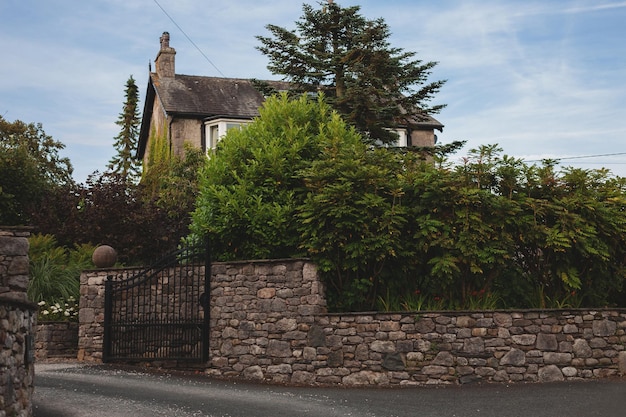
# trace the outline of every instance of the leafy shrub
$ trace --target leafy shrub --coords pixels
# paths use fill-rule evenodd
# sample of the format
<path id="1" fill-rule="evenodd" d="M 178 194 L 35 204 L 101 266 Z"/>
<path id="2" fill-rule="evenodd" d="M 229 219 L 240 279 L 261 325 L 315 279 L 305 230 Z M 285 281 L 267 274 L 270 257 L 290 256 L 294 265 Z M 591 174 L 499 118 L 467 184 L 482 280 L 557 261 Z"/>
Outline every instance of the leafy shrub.
<path id="1" fill-rule="evenodd" d="M 220 143 L 200 175 L 198 198 L 191 228 L 193 232 L 201 236 L 208 234 L 213 238 L 213 255 L 220 260 L 273 258 L 288 257 L 300 253 L 299 245 L 300 241 L 295 219 L 296 209 L 305 196 L 305 187 L 297 172 L 307 167 L 320 154 L 320 138 L 330 133 L 331 110 L 321 99 L 317 102 L 311 102 L 305 97 L 291 101 L 284 95 L 269 98 L 260 110 L 261 117 L 241 130 L 231 129 Z M 340 122 L 337 116 L 335 123 Z"/>
<path id="2" fill-rule="evenodd" d="M 30 300 L 38 303 L 43 302 L 50 304 L 61 303 L 65 304 L 65 300 L 78 299 L 79 295 L 79 281 L 81 270 L 94 267 L 91 258 L 95 246 L 85 244 L 76 246 L 69 250 L 63 247 L 59 246 L 54 236 L 48 235 L 34 234 L 29 239 L 30 248 L 29 252 L 30 264 L 30 279 L 27 293 Z"/>
<path id="3" fill-rule="evenodd" d="M 78 302 L 71 296 L 65 301 L 58 301 L 54 303 L 48 303 L 47 301 L 43 301 L 38 302 L 39 309 L 38 316 L 38 322 L 63 321 L 77 321 L 79 313 Z"/>
<path id="4" fill-rule="evenodd" d="M 626 275 L 626 179 L 611 176 L 608 171 L 566 168 L 558 172 L 551 160 L 532 166 L 504 155 L 495 144 L 470 150 L 462 164 L 449 164 L 445 154 L 435 152 L 428 162 L 420 153 L 370 147 L 319 99 L 316 103 L 303 98 L 292 101 L 282 95 L 268 100 L 258 120 L 240 131 L 230 130 L 201 174 L 199 195 L 191 229 L 198 236 L 208 235 L 213 242 L 216 260 L 309 256 L 316 261 L 325 280 L 330 308 L 337 310 L 392 309 L 411 307 L 445 309 L 550 307 L 626 305 L 623 286 Z M 424 299 L 410 299 L 419 289 Z"/>

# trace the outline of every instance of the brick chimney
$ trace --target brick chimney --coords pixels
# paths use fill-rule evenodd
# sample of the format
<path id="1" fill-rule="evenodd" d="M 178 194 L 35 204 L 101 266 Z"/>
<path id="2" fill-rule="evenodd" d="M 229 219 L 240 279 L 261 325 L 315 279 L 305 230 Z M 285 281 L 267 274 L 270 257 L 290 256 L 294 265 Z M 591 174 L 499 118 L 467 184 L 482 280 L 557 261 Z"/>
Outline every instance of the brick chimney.
<path id="1" fill-rule="evenodd" d="M 175 49 L 170 47 L 169 44 L 170 36 L 168 32 L 164 32 L 160 38 L 160 49 L 155 60 L 156 74 L 161 78 L 174 78 L 175 74 L 175 56 L 176 52 Z"/>

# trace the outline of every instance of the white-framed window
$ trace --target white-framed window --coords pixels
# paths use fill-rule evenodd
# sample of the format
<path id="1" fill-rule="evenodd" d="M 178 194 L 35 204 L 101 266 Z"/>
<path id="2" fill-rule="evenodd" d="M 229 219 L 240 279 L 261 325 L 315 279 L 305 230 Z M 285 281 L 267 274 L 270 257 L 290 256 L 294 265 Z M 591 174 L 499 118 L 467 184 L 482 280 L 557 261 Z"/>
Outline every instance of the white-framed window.
<path id="1" fill-rule="evenodd" d="M 240 128 L 244 125 L 250 123 L 250 120 L 236 119 L 219 118 L 203 122 L 204 124 L 207 152 L 216 148 L 217 144 L 226 134 L 228 130 L 235 128 Z"/>
<path id="2" fill-rule="evenodd" d="M 399 129 L 387 129 L 388 131 L 396 133 L 398 136 L 398 138 L 396 142 L 385 145 L 387 147 L 407 147 L 408 145 L 408 133 L 407 129 L 397 128 Z M 380 145 L 382 145 L 381 141 L 376 142 Z"/>
<path id="3" fill-rule="evenodd" d="M 395 129 L 394 131 L 398 136 L 398 140 L 394 145 L 394 146 L 401 147 L 407 147 L 408 145 L 408 133 L 406 129 Z"/>

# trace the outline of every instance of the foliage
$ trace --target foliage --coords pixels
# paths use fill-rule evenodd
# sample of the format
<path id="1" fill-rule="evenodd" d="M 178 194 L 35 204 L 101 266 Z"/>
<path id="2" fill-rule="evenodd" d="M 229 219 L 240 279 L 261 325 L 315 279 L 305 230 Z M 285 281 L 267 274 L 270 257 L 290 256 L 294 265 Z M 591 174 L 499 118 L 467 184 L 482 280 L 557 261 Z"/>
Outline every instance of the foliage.
<path id="1" fill-rule="evenodd" d="M 95 247 L 91 245 L 78 245 L 71 249 L 60 246 L 54 236 L 48 235 L 34 234 L 29 239 L 30 248 L 29 252 L 30 268 L 30 279 L 27 293 L 30 300 L 37 302 L 45 302 L 51 304 L 60 303 L 65 304 L 64 300 L 79 299 L 79 281 L 81 270 L 95 267 L 91 261 L 91 256 Z"/>
<path id="2" fill-rule="evenodd" d="M 167 124 L 164 122 L 160 134 L 157 133 L 156 129 L 152 131 L 150 136 L 148 157 L 143 169 L 141 181 L 142 185 L 147 188 L 153 197 L 157 195 L 160 188 L 160 179 L 167 174 L 170 168 L 170 164 L 173 156 L 167 139 L 168 131 Z"/>
<path id="3" fill-rule="evenodd" d="M 204 156 L 198 151 L 187 153 L 188 157 L 172 162 L 170 170 L 162 172 L 155 182 L 156 192 L 142 184 L 135 184 L 120 174 L 106 173 L 95 173 L 89 177 L 85 185 L 58 188 L 49 192 L 46 198 L 32 215 L 32 224 L 37 232 L 54 235 L 61 246 L 72 247 L 76 244 L 109 244 L 117 250 L 119 260 L 122 264 L 133 265 L 152 262 L 156 257 L 175 249 L 180 238 L 188 234 L 188 227 L 196 196 L 196 176 L 199 168 L 204 162 Z"/>
<path id="4" fill-rule="evenodd" d="M 199 149 L 188 143 L 184 144 L 184 157 L 172 156 L 167 164 L 163 164 L 161 170 L 149 170 L 145 175 L 141 185 L 145 185 L 146 198 L 149 194 L 158 207 L 165 211 L 170 218 L 178 218 L 185 224 L 181 223 L 181 227 L 187 225 L 190 220 L 190 214 L 194 209 L 198 191 L 198 174 L 207 161 L 206 155 Z"/>
<path id="5" fill-rule="evenodd" d="M 329 301 L 338 308 L 345 309 L 371 308 L 381 290 L 389 285 L 385 280 L 391 279 L 392 263 L 403 256 L 405 242 L 401 238 L 402 230 L 405 226 L 407 212 L 401 201 L 403 192 L 400 183 L 400 176 L 397 170 L 399 155 L 384 149 L 369 149 L 356 134 L 344 129 L 340 132 L 336 132 L 322 139 L 322 152 L 319 158 L 311 163 L 310 167 L 300 172 L 307 189 L 307 196 L 298 209 L 299 230 L 303 246 L 311 257 L 317 260 L 321 271 L 330 274 L 328 281 L 333 288 L 329 295 L 337 295 L 336 299 Z"/>
<path id="6" fill-rule="evenodd" d="M 299 92 L 323 92 L 332 106 L 343 116 L 347 123 L 354 126 L 369 138 L 391 144 L 398 136 L 386 129 L 399 125 L 409 126 L 424 119 L 429 114 L 437 113 L 443 106 L 439 105 L 429 107 L 428 103 L 443 85 L 444 81 L 426 83 L 435 63 L 413 59 L 416 54 L 389 46 L 390 31 L 383 19 L 369 20 L 360 15 L 358 6 L 343 8 L 332 1 L 317 10 L 309 5 L 303 5 L 303 15 L 296 23 L 297 30 L 293 31 L 274 25 L 266 25 L 271 36 L 256 36 L 262 45 L 257 48 L 270 59 L 268 69 L 296 85 Z"/>
<path id="7" fill-rule="evenodd" d="M 118 174 L 132 182 L 140 178 L 141 172 L 141 161 L 133 157 L 133 153 L 137 147 L 140 123 L 140 116 L 138 107 L 139 99 L 139 91 L 132 74 L 126 82 L 125 97 L 125 102 L 123 108 L 116 123 L 121 129 L 120 133 L 116 136 L 114 146 L 118 154 L 111 159 L 109 164 L 109 168 L 113 173 Z"/>
<path id="8" fill-rule="evenodd" d="M 78 321 L 79 309 L 78 303 L 75 298 L 70 297 L 65 301 L 58 301 L 53 303 L 49 303 L 43 300 L 37 303 L 39 307 L 38 316 L 38 322 L 67 321 Z"/>
<path id="9" fill-rule="evenodd" d="M 455 309 L 626 305 L 623 283 L 626 276 L 626 181 L 603 170 L 564 169 L 558 173 L 550 160 L 535 166 L 502 154 L 499 146 L 491 145 L 470 150 L 463 163 L 453 166 L 444 155 L 435 153 L 426 158 L 421 154 L 367 146 L 322 100 L 312 102 L 303 97 L 291 101 L 284 95 L 269 99 L 259 119 L 242 130 L 229 132 L 202 172 L 199 196 L 191 230 L 199 236 L 210 235 L 217 260 L 307 255 L 317 262 L 326 282 L 330 308 L 342 311 L 380 308 Z"/>
<path id="10" fill-rule="evenodd" d="M 273 258 L 290 256 L 298 252 L 299 238 L 295 218 L 295 209 L 304 197 L 304 185 L 298 174 L 299 170 L 306 168 L 320 152 L 320 145 L 324 137 L 333 134 L 343 123 L 320 98 L 317 102 L 311 102 L 304 96 L 292 101 L 284 94 L 278 97 L 270 97 L 260 110 L 260 118 L 240 130 L 231 129 L 219 143 L 200 176 L 200 193 L 193 216 L 192 231 L 201 236 L 208 234 L 213 238 L 213 251 L 216 258 L 224 260 L 249 258 Z"/>
<path id="11" fill-rule="evenodd" d="M 71 178 L 72 168 L 68 159 L 60 156 L 59 153 L 65 146 L 44 133 L 41 124 L 27 123 L 17 120 L 11 123 L 0 116 L 0 223 L 8 225 L 27 225 L 30 221 L 29 213 L 44 199 L 47 190 L 61 186 L 66 186 L 73 183 Z"/>

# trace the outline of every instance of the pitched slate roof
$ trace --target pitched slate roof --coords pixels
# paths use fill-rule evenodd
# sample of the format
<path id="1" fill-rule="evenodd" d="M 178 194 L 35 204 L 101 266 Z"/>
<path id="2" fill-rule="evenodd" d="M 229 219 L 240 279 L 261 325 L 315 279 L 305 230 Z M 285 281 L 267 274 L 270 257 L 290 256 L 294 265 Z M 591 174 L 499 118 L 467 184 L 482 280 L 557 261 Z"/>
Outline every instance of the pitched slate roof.
<path id="1" fill-rule="evenodd" d="M 176 74 L 175 78 L 159 78 L 157 74 L 151 73 L 151 79 L 157 94 L 167 113 L 201 117 L 218 116 L 254 117 L 259 115 L 258 110 L 264 100 L 262 93 L 257 90 L 251 80 L 243 79 L 183 75 Z M 271 82 L 281 89 L 285 89 L 288 83 Z"/>

